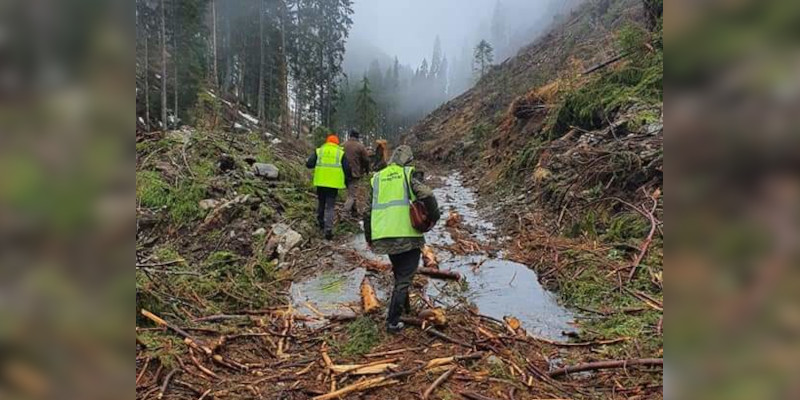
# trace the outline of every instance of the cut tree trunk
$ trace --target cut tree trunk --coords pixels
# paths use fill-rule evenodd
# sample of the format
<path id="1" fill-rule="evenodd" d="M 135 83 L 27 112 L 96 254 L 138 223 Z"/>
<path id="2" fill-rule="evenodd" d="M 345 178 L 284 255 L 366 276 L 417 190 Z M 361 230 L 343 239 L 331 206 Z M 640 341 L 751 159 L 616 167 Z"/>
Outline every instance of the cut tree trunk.
<path id="1" fill-rule="evenodd" d="M 431 246 L 426 245 L 422 248 L 422 252 L 423 266 L 426 268 L 437 269 L 438 271 L 439 266 L 438 261 L 436 255 Z"/>
<path id="2" fill-rule="evenodd" d="M 368 314 L 377 309 L 378 309 L 379 303 L 374 290 L 367 276 L 365 276 L 361 282 L 360 291 L 361 296 L 362 300 L 362 306 L 365 314 Z"/>

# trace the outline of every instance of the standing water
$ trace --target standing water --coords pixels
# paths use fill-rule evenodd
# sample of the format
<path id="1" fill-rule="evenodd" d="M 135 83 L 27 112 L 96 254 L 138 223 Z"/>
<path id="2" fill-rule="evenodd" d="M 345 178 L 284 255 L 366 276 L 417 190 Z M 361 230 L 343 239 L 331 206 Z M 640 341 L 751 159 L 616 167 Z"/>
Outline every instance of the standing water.
<path id="1" fill-rule="evenodd" d="M 430 280 L 424 292 L 429 299 L 447 307 L 455 307 L 467 302 L 475 306 L 479 313 L 499 319 L 506 316 L 518 318 L 525 329 L 532 334 L 557 340 L 563 338 L 562 332 L 575 330 L 570 324 L 574 319 L 574 315 L 559 305 L 553 294 L 547 291 L 539 284 L 536 273 L 524 265 L 483 253 L 456 255 L 436 246 L 454 245 L 454 241 L 442 220 L 432 231 L 426 234 L 426 241 L 435 248 L 440 268 L 459 272 L 462 276 L 462 282 Z M 362 278 L 368 273 L 362 268 L 355 268 L 348 272 L 322 274 L 292 285 L 291 292 L 294 305 L 302 314 L 313 315 L 309 304 L 324 314 L 335 313 L 356 306 L 360 300 L 359 287 Z M 460 173 L 456 172 L 444 178 L 442 186 L 434 189 L 444 220 L 452 210 L 462 217 L 462 224 L 470 230 L 474 240 L 485 245 L 497 235 L 495 225 L 481 218 L 476 206 L 476 196 L 473 190 L 463 185 Z M 358 234 L 345 246 L 349 249 L 357 250 L 364 258 L 388 261 L 388 257 L 374 254 L 367 249 L 363 234 Z M 381 286 L 378 279 L 372 279 L 379 298 L 387 304 L 391 288 Z"/>

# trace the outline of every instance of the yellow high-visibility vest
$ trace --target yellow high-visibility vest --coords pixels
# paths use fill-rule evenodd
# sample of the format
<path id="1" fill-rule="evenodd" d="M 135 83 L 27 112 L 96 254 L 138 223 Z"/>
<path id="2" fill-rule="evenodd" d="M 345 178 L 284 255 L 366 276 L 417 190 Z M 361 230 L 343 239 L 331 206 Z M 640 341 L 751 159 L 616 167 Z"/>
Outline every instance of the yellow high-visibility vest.
<path id="1" fill-rule="evenodd" d="M 396 164 L 392 164 L 373 175 L 372 181 L 373 198 L 371 208 L 371 231 L 373 240 L 388 238 L 423 237 L 422 233 L 416 230 L 411 224 L 410 211 L 411 202 L 415 201 L 416 197 L 411 189 L 411 178 L 414 167 L 402 167 Z"/>
<path id="2" fill-rule="evenodd" d="M 342 160 L 344 156 L 344 151 L 338 145 L 331 143 L 325 143 L 316 150 L 317 159 L 314 171 L 313 185 L 317 187 L 325 187 L 339 189 L 345 189 L 345 175 L 342 166 Z"/>

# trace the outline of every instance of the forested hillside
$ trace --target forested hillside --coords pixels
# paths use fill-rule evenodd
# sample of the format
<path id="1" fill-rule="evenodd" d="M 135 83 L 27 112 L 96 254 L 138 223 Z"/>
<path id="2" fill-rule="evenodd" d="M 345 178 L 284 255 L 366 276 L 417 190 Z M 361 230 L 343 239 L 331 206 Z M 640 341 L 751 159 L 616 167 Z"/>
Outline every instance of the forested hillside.
<path id="1" fill-rule="evenodd" d="M 136 80 L 137 129 L 147 131 L 193 124 L 207 113 L 206 103 L 213 103 L 210 96 L 218 96 L 256 117 L 262 127 L 268 126 L 288 134 L 291 129 L 296 135 L 320 125 L 330 125 L 347 35 L 352 22 L 351 0 L 136 0 L 137 39 Z"/>
<path id="2" fill-rule="evenodd" d="M 582 3 L 513 3 L 537 13 L 530 21 L 549 20 L 553 29 L 524 25 L 513 39 L 496 24 L 477 28 L 485 37 L 469 37 L 469 83 L 459 82 L 437 34 L 417 45 L 425 55 L 418 66 L 372 62 L 360 77 L 345 73 L 343 59 L 357 8 L 348 0 L 137 0 L 136 119 L 136 399 L 449 399 L 486 400 L 663 398 L 663 3 L 658 0 L 588 0 Z M 334 139 L 325 136 L 356 127 L 369 149 L 379 137 L 389 138 L 391 151 L 404 143 L 412 148 L 398 151 L 417 168 L 410 185 L 395 188 L 435 197 L 442 219 L 403 253 L 380 251 L 365 237 L 365 223 L 375 232 L 377 218 L 364 222 L 371 172 L 352 184 L 357 210 L 344 210 L 345 191 L 312 182 L 320 167 L 344 176 L 341 166 L 313 163 L 320 145 L 339 156 Z M 408 303 L 389 300 L 398 292 L 398 256 L 410 252 L 422 257 L 411 270 Z M 335 201 L 332 232 L 316 216 L 327 198 Z M 548 32 L 515 52 L 514 44 L 524 32 Z M 390 304 L 404 308 L 399 324 L 388 323 Z M 391 225 L 412 224 L 399 211 Z M 399 5 L 391 0 L 381 0 L 379 11 Z M 393 245 L 409 238 L 388 237 Z"/>

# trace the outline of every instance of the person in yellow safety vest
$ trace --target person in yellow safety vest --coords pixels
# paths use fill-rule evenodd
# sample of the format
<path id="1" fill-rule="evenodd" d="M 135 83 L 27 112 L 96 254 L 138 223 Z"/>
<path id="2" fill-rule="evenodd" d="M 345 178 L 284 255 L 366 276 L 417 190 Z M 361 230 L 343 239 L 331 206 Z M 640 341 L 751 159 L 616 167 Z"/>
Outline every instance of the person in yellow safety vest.
<path id="1" fill-rule="evenodd" d="M 326 142 L 309 157 L 306 164 L 307 168 L 314 170 L 313 184 L 316 188 L 318 197 L 317 218 L 319 228 L 324 232 L 325 237 L 328 241 L 333 238 L 333 230 L 335 207 L 335 202 L 338 195 L 338 190 L 346 188 L 345 182 L 350 176 L 350 169 L 347 160 L 344 156 L 344 151 L 339 145 L 339 139 L 334 133 L 326 137 Z"/>
<path id="2" fill-rule="evenodd" d="M 425 243 L 424 235 L 413 228 L 410 217 L 410 203 L 417 200 L 422 201 L 430 218 L 434 221 L 438 221 L 440 217 L 438 204 L 431 188 L 424 184 L 424 174 L 410 165 L 413 160 L 413 154 L 409 146 L 403 145 L 395 150 L 386 167 L 374 174 L 371 181 L 372 187 L 369 198 L 370 206 L 364 218 L 364 226 L 365 238 L 372 251 L 378 254 L 387 254 L 391 260 L 395 283 L 387 313 L 387 331 L 394 333 L 400 332 L 405 326 L 400 320 L 401 313 L 410 311 L 408 291 L 420 261 L 421 249 Z"/>

